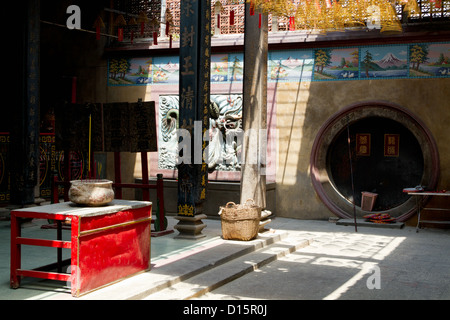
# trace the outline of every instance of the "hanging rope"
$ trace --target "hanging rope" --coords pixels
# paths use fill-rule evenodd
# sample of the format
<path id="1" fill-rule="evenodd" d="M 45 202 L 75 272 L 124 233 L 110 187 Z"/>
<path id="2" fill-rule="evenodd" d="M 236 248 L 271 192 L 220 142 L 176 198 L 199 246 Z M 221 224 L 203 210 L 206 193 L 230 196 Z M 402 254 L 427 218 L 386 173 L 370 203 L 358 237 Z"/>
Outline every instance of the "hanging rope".
<path id="1" fill-rule="evenodd" d="M 353 169 L 352 160 L 351 143 L 350 136 L 349 121 L 349 117 L 347 114 L 346 118 L 347 122 L 347 134 L 348 150 L 349 156 L 350 174 L 352 191 L 352 195 L 353 199 L 352 198 L 353 210 L 354 218 L 355 232 L 357 232 L 357 227 L 356 212 L 355 199 L 354 182 Z"/>

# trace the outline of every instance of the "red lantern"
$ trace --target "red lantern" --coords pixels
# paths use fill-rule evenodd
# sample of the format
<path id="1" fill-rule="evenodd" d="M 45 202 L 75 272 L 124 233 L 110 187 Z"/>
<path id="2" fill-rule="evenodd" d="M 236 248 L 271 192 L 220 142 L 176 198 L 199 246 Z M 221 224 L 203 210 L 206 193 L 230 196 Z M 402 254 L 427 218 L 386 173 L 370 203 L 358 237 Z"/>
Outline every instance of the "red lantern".
<path id="1" fill-rule="evenodd" d="M 96 40 L 100 40 L 100 36 L 101 28 L 104 28 L 105 26 L 103 22 L 103 21 L 100 16 L 98 16 L 94 23 L 94 26 L 96 30 Z"/>
<path id="2" fill-rule="evenodd" d="M 118 26 L 118 41 L 121 42 L 123 41 L 124 32 L 123 27 L 124 26 L 126 25 L 126 22 L 123 16 L 124 15 L 119 15 L 116 19 L 114 24 Z"/>
<path id="3" fill-rule="evenodd" d="M 145 22 L 146 23 L 147 23 L 149 19 L 148 18 L 144 11 L 141 11 L 139 14 L 137 21 L 139 24 L 140 22 L 140 32 L 141 36 L 144 35 Z"/>
<path id="4" fill-rule="evenodd" d="M 289 20 L 289 31 L 294 31 L 295 29 L 295 19 L 294 17 L 290 17 Z"/>
<path id="5" fill-rule="evenodd" d="M 77 89 L 77 77 L 72 77 L 72 81 L 71 94 L 71 101 L 74 105 L 75 104 L 77 99 L 76 91 L 77 93 L 76 87 Z"/>
<path id="6" fill-rule="evenodd" d="M 137 22 L 135 18 L 133 17 L 129 20 L 128 25 L 137 25 Z M 132 45 L 133 43 L 134 35 L 134 31 L 135 30 L 131 29 L 130 41 Z"/>
<path id="7" fill-rule="evenodd" d="M 230 25 L 234 25 L 234 14 L 235 16 L 234 10 L 231 10 L 230 13 Z"/>
<path id="8" fill-rule="evenodd" d="M 123 41 L 123 28 L 119 27 L 118 30 L 118 41 L 121 42 Z"/>

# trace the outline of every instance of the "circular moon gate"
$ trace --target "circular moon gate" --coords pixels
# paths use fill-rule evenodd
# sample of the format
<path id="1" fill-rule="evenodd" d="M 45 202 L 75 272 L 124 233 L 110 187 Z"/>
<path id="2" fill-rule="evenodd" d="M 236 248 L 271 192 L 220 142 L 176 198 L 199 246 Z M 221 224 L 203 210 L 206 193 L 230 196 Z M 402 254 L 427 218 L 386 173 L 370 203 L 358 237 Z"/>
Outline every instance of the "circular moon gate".
<path id="1" fill-rule="evenodd" d="M 423 123 L 410 112 L 399 106 L 384 102 L 365 102 L 349 106 L 331 116 L 321 127 L 313 144 L 310 161 L 312 183 L 318 195 L 323 202 L 333 213 L 342 218 L 353 218 L 353 200 L 356 206 L 357 217 L 361 217 L 368 212 L 361 211 L 361 191 L 375 192 L 379 195 L 373 212 L 384 212 L 388 213 L 399 221 L 405 221 L 415 214 L 416 204 L 415 200 L 403 193 L 402 188 L 413 187 L 419 184 L 431 189 L 436 188 L 439 172 L 439 157 L 436 144 L 430 132 Z M 385 134 L 397 136 L 395 141 L 397 148 L 393 154 L 386 153 Z M 369 139 L 364 153 L 358 153 L 356 140 L 358 135 L 364 136 Z M 349 149 L 347 135 L 347 126 L 350 131 L 350 146 L 352 162 L 354 189 L 354 199 L 351 184 Z"/>

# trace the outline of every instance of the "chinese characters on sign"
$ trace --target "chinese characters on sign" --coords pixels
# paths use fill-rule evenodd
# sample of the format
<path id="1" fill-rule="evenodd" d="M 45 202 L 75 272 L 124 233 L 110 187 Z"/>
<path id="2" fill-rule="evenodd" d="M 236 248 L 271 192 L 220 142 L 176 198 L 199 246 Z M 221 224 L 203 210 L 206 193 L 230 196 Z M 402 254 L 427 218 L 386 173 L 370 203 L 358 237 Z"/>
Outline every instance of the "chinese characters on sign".
<path id="1" fill-rule="evenodd" d="M 399 143 L 400 135 L 398 134 L 385 134 L 384 137 L 384 156 L 387 157 L 398 157 L 399 155 Z"/>
<path id="2" fill-rule="evenodd" d="M 180 94 L 179 117 L 180 128 L 189 131 L 190 141 L 181 141 L 188 138 L 180 133 L 177 142 L 183 142 L 183 145 L 190 144 L 192 148 L 180 149 L 178 156 L 184 159 L 196 159 L 200 156 L 193 153 L 194 138 L 200 134 L 202 138 L 209 127 L 208 106 L 210 102 L 210 44 L 211 4 L 210 0 L 182 0 L 180 4 L 180 19 L 181 23 L 180 46 L 180 55 L 179 59 L 180 69 L 179 90 Z M 206 160 L 202 156 L 208 144 L 207 140 L 202 142 L 201 162 L 193 161 L 186 163 L 182 160 L 178 165 L 178 215 L 193 216 L 201 212 L 201 203 L 206 198 L 207 176 L 207 169 Z M 191 152 L 190 157 L 185 155 L 184 152 Z M 197 122 L 201 123 L 199 127 L 192 124 Z M 201 132 L 192 132 L 198 130 Z"/>
<path id="3" fill-rule="evenodd" d="M 399 157 L 399 144 L 400 134 L 384 134 L 384 157 Z M 356 156 L 371 156 L 371 134 L 364 133 L 356 134 Z"/>
<path id="4" fill-rule="evenodd" d="M 370 156 L 371 140 L 371 135 L 369 134 L 356 134 L 356 152 L 357 156 Z"/>

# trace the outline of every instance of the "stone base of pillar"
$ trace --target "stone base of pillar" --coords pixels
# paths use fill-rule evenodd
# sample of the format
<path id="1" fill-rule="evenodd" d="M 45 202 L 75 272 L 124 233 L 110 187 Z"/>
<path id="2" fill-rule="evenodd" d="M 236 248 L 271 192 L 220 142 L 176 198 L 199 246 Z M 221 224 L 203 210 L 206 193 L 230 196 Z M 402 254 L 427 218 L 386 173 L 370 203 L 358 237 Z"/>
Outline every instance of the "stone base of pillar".
<path id="1" fill-rule="evenodd" d="M 200 214 L 192 217 L 186 216 L 177 216 L 173 217 L 178 220 L 179 220 L 178 224 L 173 227 L 180 232 L 174 239 L 187 239 L 196 240 L 207 236 L 200 232 L 207 226 L 200 220 L 208 217 L 204 214 Z"/>

